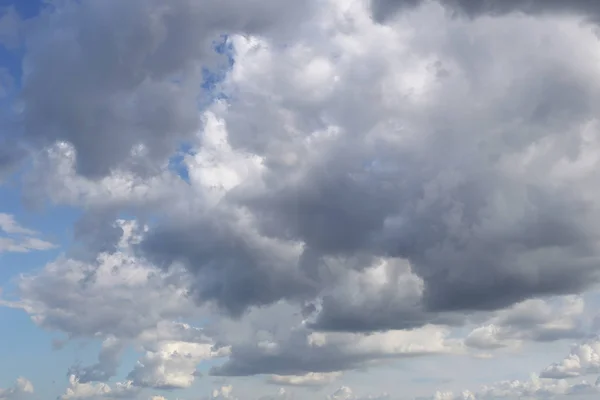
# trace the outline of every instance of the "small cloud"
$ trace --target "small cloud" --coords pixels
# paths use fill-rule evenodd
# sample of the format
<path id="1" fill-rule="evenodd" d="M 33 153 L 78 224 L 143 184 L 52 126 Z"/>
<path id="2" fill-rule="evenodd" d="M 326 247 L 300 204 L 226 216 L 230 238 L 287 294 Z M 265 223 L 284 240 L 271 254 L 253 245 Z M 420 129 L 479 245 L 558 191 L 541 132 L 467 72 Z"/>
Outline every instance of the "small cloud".
<path id="1" fill-rule="evenodd" d="M 21 226 L 12 215 L 4 213 L 0 213 L 0 241 L 0 253 L 5 252 L 28 253 L 26 252 L 49 250 L 57 247 L 54 244 L 36 237 L 40 233 L 38 232 Z"/>

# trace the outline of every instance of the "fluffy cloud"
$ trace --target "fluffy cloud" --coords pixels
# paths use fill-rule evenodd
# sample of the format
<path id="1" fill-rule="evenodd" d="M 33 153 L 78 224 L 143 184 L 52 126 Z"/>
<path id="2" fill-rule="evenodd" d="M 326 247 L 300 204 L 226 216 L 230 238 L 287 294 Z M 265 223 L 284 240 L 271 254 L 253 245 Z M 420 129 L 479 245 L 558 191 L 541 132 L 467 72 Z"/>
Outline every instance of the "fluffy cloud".
<path id="1" fill-rule="evenodd" d="M 559 362 L 551 365 L 544 369 L 541 376 L 547 378 L 562 379 L 600 373 L 600 340 L 596 339 L 579 344 L 573 346 L 569 355 Z"/>
<path id="2" fill-rule="evenodd" d="M 272 384 L 299 386 L 327 384 L 342 371 L 379 365 L 385 360 L 463 352 L 462 341 L 454 338 L 451 327 L 484 320 L 463 342 L 469 347 L 488 350 L 534 341 L 581 337 L 583 304 L 578 295 L 598 283 L 600 250 L 598 110 L 600 94 L 597 36 L 590 25 L 581 24 L 582 16 L 596 18 L 598 7 L 588 1 L 559 2 L 367 1 L 282 2 L 275 0 L 226 0 L 218 2 L 183 0 L 63 1 L 31 23 L 26 39 L 25 71 L 16 120 L 22 131 L 20 146 L 34 150 L 33 169 L 25 181 L 28 198 L 82 207 L 83 216 L 73 229 L 84 253 L 68 252 L 36 272 L 17 279 L 21 306 L 39 326 L 78 338 L 96 338 L 104 342 L 96 364 L 73 366 L 67 398 L 113 397 L 142 387 L 168 389 L 191 387 L 199 362 L 226 356 L 210 373 L 223 376 L 268 375 Z M 570 382 L 539 380 L 499 383 L 472 394 L 478 396 L 565 394 L 573 390 Z M 543 372 L 545 377 L 574 376 L 595 370 L 593 345 Z M 106 382 L 116 374 L 124 348 L 132 346 L 142 354 L 124 386 L 112 387 Z M 0 214 L 0 226 L 6 233 L 34 240 L 34 234 Z M 212 93 L 204 93 L 207 67 L 224 75 Z M 0 249 L 31 249 L 49 244 L 34 242 L 0 241 Z M 373 20 L 403 6 L 412 9 L 399 19 Z M 212 398 L 234 398 L 227 385 L 214 393 Z M 346 387 L 330 398 L 359 399 Z M 13 162 L 4 149 L 0 144 L 0 168 Z M 112 222 L 125 213 L 138 223 Z M 448 8 L 469 16 L 486 18 L 454 18 Z M 168 159 L 179 157 L 180 177 Z M 202 321 L 202 328 L 174 321 Z M 216 52 L 214 40 L 224 41 Z"/>
<path id="3" fill-rule="evenodd" d="M 112 386 L 105 383 L 82 383 L 73 375 L 69 375 L 69 385 L 64 393 L 58 400 L 103 400 L 101 399 L 111 400 L 123 398 L 125 399 L 132 398 L 139 390 L 133 386 L 131 382 L 120 382 Z"/>
<path id="4" fill-rule="evenodd" d="M 237 400 L 237 397 L 234 397 L 233 392 L 233 387 L 230 385 L 226 385 L 228 386 L 223 386 L 217 389 L 213 390 L 212 394 L 210 398 L 210 399 L 221 400 Z"/>
<path id="5" fill-rule="evenodd" d="M 458 394 L 448 391 L 438 391 L 428 399 L 435 400 L 489 400 L 502 399 L 525 398 L 534 400 L 541 399 L 552 399 L 558 396 L 586 394 L 596 394 L 600 393 L 600 386 L 598 381 L 594 384 L 584 381 L 577 383 L 571 383 L 565 380 L 540 379 L 538 376 L 532 376 L 531 379 L 524 381 L 515 380 L 498 382 L 492 385 L 484 386 L 477 392 L 473 392 L 466 390 Z"/>
<path id="6" fill-rule="evenodd" d="M 22 308 L 31 315 L 33 321 L 44 328 L 65 333 L 72 339 L 85 338 L 104 338 L 97 364 L 87 366 L 76 365 L 69 370 L 72 377 L 72 389 L 65 396 L 83 396 L 89 393 L 106 392 L 110 386 L 87 384 L 91 382 L 105 382 L 115 375 L 124 349 L 132 345 L 144 354 L 129 376 L 130 384 L 136 387 L 174 388 L 187 387 L 193 382 L 195 369 L 200 361 L 226 354 L 226 347 L 213 353 L 211 340 L 200 329 L 174 321 L 179 318 L 199 316 L 200 311 L 188 296 L 181 276 L 164 274 L 158 269 L 143 263 L 129 252 L 129 246 L 136 241 L 138 229 L 130 223 L 121 220 L 118 224 L 124 233 L 120 241 L 120 251 L 110 254 L 102 253 L 94 264 L 72 259 L 61 259 L 49 264 L 35 275 L 23 276 L 18 283 L 21 297 L 21 301 L 13 306 Z"/>
<path id="7" fill-rule="evenodd" d="M 102 146 L 89 139 L 106 130 L 116 134 L 156 106 L 185 112 L 186 96 L 173 88 L 177 101 L 142 91 L 144 85 L 175 85 L 159 67 L 174 73 L 199 60 L 196 45 L 172 48 L 187 56 L 149 64 L 177 31 L 184 37 L 199 30 L 195 6 L 182 0 L 156 12 L 154 24 L 141 24 L 156 4 L 134 2 L 121 14 L 148 40 L 108 77 L 92 68 L 77 81 L 69 83 L 69 90 L 106 88 L 82 103 L 76 116 L 92 128 L 78 136 L 71 104 L 51 115 L 70 125 L 51 137 L 66 142 L 55 156 L 59 164 L 70 160 L 65 173 L 56 175 L 72 183 L 66 193 L 57 184 L 58 199 L 113 213 L 126 209 L 142 215 L 160 215 L 137 249 L 149 261 L 165 269 L 183 267 L 194 277 L 189 291 L 199 304 L 214 303 L 234 315 L 242 315 L 249 307 L 270 305 L 282 299 L 300 304 L 317 302 L 319 314 L 312 328 L 336 331 L 366 331 L 411 328 L 433 323 L 461 323 L 464 314 L 479 310 L 496 310 L 539 296 L 581 292 L 597 280 L 598 229 L 593 181 L 597 174 L 594 107 L 599 95 L 596 67 L 586 61 L 596 50 L 594 32 L 573 18 L 555 15 L 539 19 L 515 14 L 485 21 L 449 18 L 443 6 L 431 1 L 407 14 L 402 23 L 379 24 L 370 19 L 367 4 L 329 0 L 312 13 L 288 13 L 304 20 L 284 46 L 270 35 L 230 35 L 235 61 L 220 87 L 226 97 L 201 114 L 194 107 L 196 122 L 188 124 L 186 115 L 173 114 L 169 124 L 140 125 Z M 180 129 L 194 150 L 183 159 L 189 186 L 166 170 L 149 177 L 122 163 L 163 160 L 165 146 Z M 102 17 L 125 6 L 118 2 L 91 3 L 87 7 L 71 3 L 62 14 L 44 19 L 49 25 L 70 17 L 82 41 L 87 38 L 84 27 L 106 28 L 117 22 Z M 110 248 L 118 233 L 108 224 L 88 222 L 79 231 L 84 240 Z M 113 93 L 139 71 L 139 85 L 133 85 L 121 116 L 113 112 L 120 102 Z M 52 72 L 52 68 L 32 72 L 27 88 L 61 82 L 35 77 Z M 48 96 L 36 94 L 29 110 L 45 115 Z M 376 268 L 385 259 L 387 279 L 376 285 L 368 272 Z M 348 303 L 349 294 L 359 285 L 370 288 L 363 297 Z M 119 35 L 101 41 L 109 55 L 121 54 L 112 44 Z M 63 68 L 64 61 L 33 46 L 32 55 L 43 54 Z M 71 51 L 75 45 L 53 35 L 49 41 Z M 267 15 L 267 21 L 287 21 L 274 6 Z M 123 37 L 123 49 L 133 46 L 133 37 Z M 553 41 L 553 46 L 537 46 L 543 40 Z M 129 152 L 141 142 L 143 146 L 130 157 Z M 155 29 L 165 34 L 154 42 Z M 180 22 L 175 29 L 167 15 Z M 423 37 L 422 26 L 432 27 Z M 119 144 L 119 150 L 102 148 Z"/>
<path id="8" fill-rule="evenodd" d="M 392 27 L 375 24 L 358 4 L 348 7 L 332 1 L 314 21 L 314 40 L 279 48 L 264 39 L 232 37 L 237 60 L 223 87 L 232 100 L 211 110 L 225 134 L 211 160 L 224 160 L 218 154 L 231 148 L 260 161 L 261 167 L 236 183 L 213 185 L 225 193 L 216 205 L 198 213 L 174 212 L 167 222 L 150 230 L 140 248 L 150 259 L 165 266 L 181 264 L 198 276 L 194 291 L 199 302 L 214 301 L 236 315 L 252 305 L 263 305 L 282 299 L 305 301 L 327 292 L 348 274 L 373 267 L 371 259 L 381 257 L 406 260 L 415 276 L 422 281 L 422 294 L 404 302 L 410 291 L 419 292 L 416 284 L 393 298 L 376 297 L 353 305 L 353 310 L 343 309 L 344 300 L 323 299 L 323 313 L 344 316 L 340 322 L 322 322 L 325 329 L 372 330 L 418 326 L 469 311 L 500 309 L 537 296 L 580 292 L 596 281 L 597 232 L 594 189 L 586 183 L 595 176 L 594 135 L 596 123 L 591 112 L 598 99 L 597 70 L 585 62 L 597 39 L 591 30 L 568 18 L 548 17 L 542 23 L 530 17 L 514 16 L 489 21 L 450 19 L 436 3 L 426 4 Z M 380 296 L 394 296 L 393 285 L 413 283 L 393 281 Z M 552 40 L 554 47 L 538 47 L 538 40 Z M 432 28 L 426 37 L 418 33 L 423 24 Z M 334 16 L 343 11 L 352 23 Z M 468 54 L 456 50 L 463 46 L 470 46 Z M 383 311 L 377 304 L 392 304 Z"/>
<path id="9" fill-rule="evenodd" d="M 202 66 L 220 64 L 212 46 L 222 33 L 267 34 L 271 32 L 285 33 L 309 12 L 311 1 L 290 5 L 271 0 L 258 0 L 250 2 L 235 0 L 220 2 L 180 0 L 174 1 L 155 0 L 150 2 L 136 0 L 127 3 L 112 1 L 61 2 L 60 12 L 49 12 L 36 20 L 36 27 L 27 34 L 26 74 L 22 89 L 23 123 L 27 140 L 35 144 L 52 144 L 55 140 L 69 141 L 77 150 L 77 169 L 84 175 L 97 177 L 107 175 L 114 167 L 134 167 L 138 171 L 151 170 L 163 163 L 180 142 L 198 129 L 197 97 L 201 95 Z"/>
<path id="10" fill-rule="evenodd" d="M 34 388 L 31 382 L 24 378 L 19 377 L 16 382 L 11 388 L 4 389 L 0 388 L 0 400 L 23 400 L 30 399 L 34 392 Z"/>
<path id="11" fill-rule="evenodd" d="M 391 397 L 387 394 L 383 394 L 375 396 L 371 395 L 365 396 L 359 396 L 355 395 L 351 388 L 346 386 L 342 386 L 336 390 L 333 394 L 327 396 L 327 400 L 387 400 Z"/>
<path id="12" fill-rule="evenodd" d="M 217 357 L 221 354 L 217 352 L 213 352 L 211 343 L 200 344 L 196 343 L 174 342 L 160 343 L 153 351 L 148 350 L 128 376 L 136 386 L 163 389 L 188 388 L 194 382 L 195 376 L 196 368 L 201 361 Z"/>

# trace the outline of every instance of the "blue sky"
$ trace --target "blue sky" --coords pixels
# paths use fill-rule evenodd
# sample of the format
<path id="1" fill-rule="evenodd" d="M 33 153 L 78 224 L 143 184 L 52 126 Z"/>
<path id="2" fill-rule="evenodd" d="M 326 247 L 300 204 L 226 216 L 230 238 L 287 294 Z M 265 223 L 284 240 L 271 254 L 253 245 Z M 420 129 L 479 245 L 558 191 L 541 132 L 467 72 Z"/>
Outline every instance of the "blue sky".
<path id="1" fill-rule="evenodd" d="M 0 0 L 0 85 L 0 108 L 0 400 L 397 400 L 594 399 L 600 392 L 600 297 L 600 195 L 596 185 L 600 163 L 600 76 L 597 28 L 600 10 L 594 1 L 580 0 L 567 6 L 512 0 L 503 6 L 436 0 L 407 4 L 389 0 L 230 1 L 186 0 L 70 0 L 64 1 Z"/>

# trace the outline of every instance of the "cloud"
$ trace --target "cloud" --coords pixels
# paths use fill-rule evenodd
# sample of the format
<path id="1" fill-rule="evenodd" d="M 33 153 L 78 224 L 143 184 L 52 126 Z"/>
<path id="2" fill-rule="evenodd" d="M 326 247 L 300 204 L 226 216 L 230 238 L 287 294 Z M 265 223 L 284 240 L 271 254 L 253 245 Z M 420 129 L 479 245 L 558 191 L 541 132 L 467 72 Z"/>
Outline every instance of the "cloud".
<path id="1" fill-rule="evenodd" d="M 85 135 L 63 137 L 39 163 L 59 184 L 49 185 L 35 179 L 43 193 L 51 191 L 54 201 L 85 205 L 91 217 L 82 221 L 79 232 L 83 241 L 103 245 L 95 251 L 113 251 L 119 229 L 102 221 L 126 209 L 154 222 L 136 248 L 139 257 L 166 270 L 184 268 L 190 275 L 189 292 L 199 305 L 215 304 L 233 316 L 242 316 L 248 309 L 285 300 L 301 306 L 319 304 L 311 328 L 333 331 L 370 331 L 411 328 L 432 324 L 461 324 L 469 313 L 502 309 L 531 298 L 583 292 L 597 281 L 598 229 L 594 182 L 597 172 L 594 106 L 599 98 L 597 71 L 587 60 L 596 50 L 593 30 L 569 18 L 550 16 L 541 19 L 512 15 L 488 21 L 449 18 L 442 6 L 431 1 L 409 14 L 401 25 L 377 25 L 362 2 L 347 8 L 340 2 L 330 1 L 311 14 L 297 14 L 303 23 L 284 46 L 270 34 L 229 35 L 235 60 L 220 86 L 226 97 L 200 112 L 194 105 L 194 122 L 184 136 L 192 148 L 181 161 L 189 176 L 189 184 L 155 162 L 152 152 L 171 126 L 162 126 L 157 134 L 131 133 L 108 158 L 78 157 L 89 143 L 98 157 L 105 151 Z M 146 18 L 153 4 L 106 2 L 83 7 L 72 5 L 62 14 L 46 19 L 77 18 L 75 29 L 113 23 L 102 16 L 112 7 L 132 7 L 122 18 Z M 127 58 L 118 74 L 108 78 L 91 68 L 81 79 L 97 74 L 90 86 L 103 86 L 90 110 L 107 105 L 106 124 L 112 124 L 110 108 L 120 104 L 111 94 L 134 70 Z M 172 26 L 163 13 L 183 18 L 181 33 L 185 38 L 188 18 L 195 17 L 193 6 L 182 0 L 156 12 L 156 27 L 166 28 L 165 39 L 155 45 L 164 51 Z M 151 141 L 137 156 L 164 169 L 152 176 L 122 166 L 136 140 Z M 155 52 L 141 46 L 140 73 L 151 81 L 164 61 L 144 65 Z M 178 47 L 184 60 L 194 63 L 197 47 Z M 154 35 L 153 24 L 134 25 L 145 37 Z M 349 302 L 349 294 L 359 286 L 369 288 L 360 298 Z M 145 110 L 122 106 L 125 120 Z M 374 281 L 372 276 L 382 273 L 380 263 L 386 263 L 384 282 Z M 119 55 L 109 39 L 102 38 L 110 54 Z M 272 19 L 286 25 L 273 8 Z M 423 26 L 431 27 L 426 38 L 420 34 Z M 540 40 L 552 41 L 553 46 L 539 46 Z M 87 108 L 77 116 L 88 121 Z M 125 36 L 123 47 L 134 46 Z M 335 17 L 343 13 L 354 22 Z M 50 97 L 40 94 L 34 103 Z"/>
<path id="2" fill-rule="evenodd" d="M 77 382 L 83 384 L 96 381 L 105 382 L 116 375 L 120 362 L 120 360 L 125 344 L 121 341 L 112 336 L 110 336 L 103 341 L 101 350 L 100 350 L 98 363 L 91 366 L 85 367 L 78 366 L 72 367 L 69 371 L 69 376 L 73 376 L 77 377 Z"/>
<path id="3" fill-rule="evenodd" d="M 336 390 L 333 394 L 327 396 L 327 400 L 386 400 L 390 399 L 390 395 L 384 393 L 384 394 L 373 396 L 374 395 L 363 396 L 359 396 L 355 395 L 352 389 L 346 386 L 342 386 Z"/>
<path id="4" fill-rule="evenodd" d="M 182 141 L 194 134 L 199 126 L 197 100 L 202 94 L 202 67 L 218 68 L 223 63 L 213 49 L 213 43 L 223 34 L 266 34 L 290 30 L 309 10 L 311 1 L 283 6 L 279 1 L 267 0 L 244 1 L 232 0 L 220 2 L 180 0 L 147 2 L 138 0 L 127 2 L 111 1 L 63 2 L 56 12 L 47 12 L 37 19 L 34 27 L 28 31 L 25 67 L 28 72 L 24 77 L 21 99 L 23 106 L 22 122 L 27 142 L 36 145 L 48 145 L 58 141 L 66 141 L 73 145 L 77 154 L 77 171 L 88 177 L 102 177 L 119 167 L 141 171 L 153 171 L 164 162 Z"/>
<path id="5" fill-rule="evenodd" d="M 465 340 L 467 346 L 483 350 L 488 350 L 511 346 L 517 346 L 526 341 L 548 342 L 563 339 L 581 338 L 586 334 L 584 327 L 584 302 L 582 298 L 575 296 L 569 296 L 552 302 L 540 299 L 532 299 L 518 304 L 508 309 L 500 311 L 483 325 L 476 328 L 469 333 Z"/>
<path id="6" fill-rule="evenodd" d="M 34 392 L 34 388 L 31 382 L 21 376 L 11 388 L 4 389 L 0 388 L 0 400 L 22 400 L 31 399 Z"/>
<path id="7" fill-rule="evenodd" d="M 285 386 L 303 386 L 308 387 L 317 386 L 324 386 L 329 384 L 337 379 L 342 375 L 338 372 L 324 373 L 316 373 L 312 372 L 304 375 L 295 376 L 293 375 L 286 376 L 276 375 L 272 375 L 268 380 L 269 383 Z"/>
<path id="8" fill-rule="evenodd" d="M 571 383 L 565 380 L 541 379 L 534 375 L 529 380 L 521 381 L 518 380 L 498 382 L 492 385 L 484 386 L 477 392 L 466 390 L 458 394 L 448 391 L 437 391 L 429 400 L 486 400 L 510 398 L 547 399 L 557 398 L 557 396 L 574 395 L 595 394 L 600 393 L 600 387 L 597 382 L 594 384 L 584 381 L 577 383 Z"/>
<path id="9" fill-rule="evenodd" d="M 210 399 L 221 400 L 238 400 L 236 399 L 238 398 L 233 395 L 233 387 L 230 385 L 226 385 L 228 386 L 223 386 L 217 389 L 213 390 L 212 394 L 210 398 Z"/>
<path id="10" fill-rule="evenodd" d="M 49 264 L 33 275 L 24 275 L 17 281 L 21 299 L 12 306 L 23 308 L 40 327 L 67 334 L 70 339 L 93 338 L 102 339 L 103 343 L 97 363 L 89 366 L 75 365 L 68 371 L 75 383 L 72 389 L 74 393 L 104 390 L 108 387 L 87 383 L 106 382 L 116 374 L 124 348 L 132 346 L 144 354 L 129 375 L 129 382 L 134 388 L 149 387 L 165 389 L 188 387 L 195 379 L 194 372 L 199 361 L 226 354 L 226 347 L 214 353 L 211 349 L 214 342 L 200 329 L 174 321 L 180 318 L 191 318 L 199 316 L 202 312 L 187 295 L 186 286 L 178 274 L 167 274 L 135 258 L 128 249 L 141 230 L 136 225 L 125 221 L 119 221 L 123 234 L 119 242 L 119 251 L 111 254 L 103 253 L 92 263 L 73 259 L 61 258 Z"/>
<path id="11" fill-rule="evenodd" d="M 138 389 L 132 386 L 131 382 L 118 382 L 113 386 L 103 383 L 80 383 L 75 375 L 69 375 L 69 385 L 64 394 L 59 397 L 59 400 L 100 400 L 102 399 L 111 400 L 123 398 L 125 399 L 132 398 L 138 391 Z"/>
<path id="12" fill-rule="evenodd" d="M 496 16 L 511 13 L 542 14 L 547 13 L 569 13 L 578 15 L 592 19 L 597 21 L 600 16 L 600 8 L 595 0 L 577 0 L 566 2 L 559 0 L 510 0 L 499 2 L 484 0 L 435 0 L 457 13 L 473 17 L 484 15 L 491 15 Z M 383 20 L 392 16 L 399 11 L 413 8 L 426 3 L 428 0 L 372 0 L 373 13 L 376 19 Z"/>
<path id="13" fill-rule="evenodd" d="M 323 298 L 323 319 L 314 328 L 370 331 L 460 320 L 461 314 L 501 309 L 531 298 L 582 292 L 597 280 L 597 214 L 593 206 L 595 190 L 585 183 L 597 173 L 587 166 L 598 162 L 590 149 L 595 148 L 593 107 L 598 98 L 596 72 L 584 61 L 596 40 L 592 31 L 569 19 L 547 18 L 543 22 L 509 15 L 501 21 L 465 21 L 448 18 L 441 7 L 431 4 L 412 13 L 401 27 L 387 28 L 373 23 L 358 5 L 345 11 L 355 19 L 347 34 L 355 38 L 351 45 L 323 27 L 318 42 L 281 48 L 259 38 L 232 37 L 237 60 L 224 86 L 233 93 L 244 93 L 216 106 L 206 116 L 206 140 L 188 166 L 192 177 L 211 171 L 218 203 L 207 203 L 197 212 L 173 210 L 164 223 L 151 229 L 139 247 L 148 258 L 161 265 L 182 265 L 195 275 L 194 293 L 199 303 L 213 302 L 237 316 L 250 307 L 284 300 L 306 302 L 327 294 L 346 275 L 374 267 L 371 258 L 404 259 L 423 286 L 421 296 L 413 296 L 415 307 L 399 306 L 408 294 L 392 291 L 395 284 L 350 309 L 343 298 Z M 337 2 L 318 17 L 341 30 L 341 22 L 332 18 Z M 426 42 L 416 31 L 425 24 L 432 29 Z M 328 83 L 311 93 L 312 79 L 324 79 Z M 539 38 L 549 38 L 556 46 L 538 47 Z M 390 300 L 393 306 L 375 313 L 369 311 Z M 331 267 L 332 260 L 342 260 L 346 270 Z M 287 78 L 298 75 L 306 79 L 302 86 Z M 314 62 L 317 73 L 299 68 Z M 245 165 L 245 170 L 227 169 L 226 165 Z M 329 314 L 345 320 L 326 322 Z M 558 27 L 570 34 L 556 35 Z M 211 144 L 219 136 L 219 147 Z M 457 51 L 467 45 L 468 52 Z"/>
<path id="14" fill-rule="evenodd" d="M 4 213 L 0 213 L 0 243 L 0 253 L 5 252 L 12 252 L 25 253 L 33 251 L 39 251 L 52 249 L 56 247 L 54 244 L 43 240 L 37 237 L 40 233 L 24 227 L 19 224 L 12 215 Z"/>
<path id="15" fill-rule="evenodd" d="M 449 354 L 463 351 L 459 341 L 448 338 L 449 330 L 436 326 L 429 326 L 409 331 L 390 331 L 370 334 L 356 333 L 332 333 L 316 332 L 309 329 L 302 323 L 287 321 L 275 330 L 268 328 L 273 326 L 272 318 L 277 314 L 277 308 L 251 312 L 246 323 L 253 327 L 249 336 L 242 328 L 239 337 L 227 333 L 236 326 L 226 323 L 211 328 L 222 341 L 230 345 L 230 354 L 223 364 L 212 368 L 210 374 L 218 376 L 243 376 L 264 374 L 283 375 L 276 383 L 280 384 L 285 381 L 306 381 L 308 377 L 330 377 L 341 371 L 363 368 L 380 364 L 387 360 L 420 357 L 431 355 Z M 264 313 L 261 321 L 255 314 Z"/>
<path id="16" fill-rule="evenodd" d="M 143 357 L 139 360 L 134 368 L 127 377 L 132 380 L 134 385 L 141 387 L 150 387 L 158 389 L 175 389 L 187 388 L 191 386 L 195 378 L 196 367 L 202 361 L 217 357 L 225 352 L 220 353 L 212 351 L 212 343 L 208 342 L 203 344 L 196 343 L 176 342 L 160 343 L 155 350 L 147 350 Z"/>
<path id="17" fill-rule="evenodd" d="M 541 376 L 545 378 L 562 379 L 582 376 L 600 373 L 600 342 L 597 338 L 573 346 L 569 355 L 559 362 L 549 366 L 542 371 Z"/>
<path id="18" fill-rule="evenodd" d="M 451 327 L 485 320 L 463 342 L 472 348 L 489 350 L 522 343 L 580 337 L 583 302 L 577 296 L 599 283 L 598 139 L 600 88 L 597 65 L 588 61 L 600 56 L 594 30 L 577 19 L 554 11 L 539 18 L 513 1 L 510 9 L 467 9 L 465 2 L 428 2 L 383 25 L 372 19 L 368 2 L 327 1 L 283 3 L 279 1 L 111 0 L 61 3 L 35 21 L 29 34 L 19 117 L 26 145 L 34 150 L 33 171 L 26 179 L 28 198 L 81 207 L 84 215 L 73 230 L 86 255 L 68 252 L 39 270 L 17 279 L 21 306 L 39 326 L 77 338 L 95 338 L 104 342 L 96 364 L 72 367 L 69 398 L 118 395 L 119 389 L 105 382 L 115 375 L 122 350 L 130 345 L 142 354 L 122 388 L 188 389 L 194 382 L 198 362 L 224 357 L 210 372 L 217 376 L 268 375 L 278 385 L 319 385 L 343 371 L 367 368 L 393 360 L 467 351 Z M 496 384 L 475 393 L 568 393 L 570 386 L 552 380 Z M 203 66 L 224 71 L 218 99 L 206 106 L 202 85 Z M 213 50 L 213 41 L 226 32 L 234 63 Z M 470 15 L 498 12 L 503 18 L 453 18 L 447 11 L 450 5 Z M 168 161 L 185 144 L 180 163 L 185 179 L 169 168 Z M 15 222 L 4 217 L 3 229 L 30 238 Z M 558 364 L 556 376 L 586 369 Z M 231 387 L 215 391 L 214 398 L 232 398 Z M 181 324 L 181 320 L 203 321 L 203 327 Z M 137 223 L 112 220 L 129 214 Z M 361 398 L 344 389 L 339 398 Z"/>

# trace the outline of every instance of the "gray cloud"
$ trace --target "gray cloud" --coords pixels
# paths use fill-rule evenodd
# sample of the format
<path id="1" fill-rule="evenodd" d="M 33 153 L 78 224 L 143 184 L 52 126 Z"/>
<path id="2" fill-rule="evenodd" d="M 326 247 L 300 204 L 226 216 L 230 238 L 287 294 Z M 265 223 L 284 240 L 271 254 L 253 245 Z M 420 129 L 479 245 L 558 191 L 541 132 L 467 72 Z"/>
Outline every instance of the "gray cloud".
<path id="1" fill-rule="evenodd" d="M 295 254 L 292 250 L 274 240 L 266 239 L 251 230 L 247 230 L 235 219 L 239 216 L 213 213 L 190 223 L 179 221 L 169 226 L 164 226 L 153 231 L 142 241 L 141 250 L 157 265 L 168 267 L 174 263 L 182 263 L 195 278 L 191 294 L 201 302 L 213 301 L 226 310 L 236 315 L 240 315 L 250 306 L 259 306 L 271 304 L 282 298 L 293 300 L 315 293 L 310 281 L 302 276 L 294 267 Z"/>
<path id="2" fill-rule="evenodd" d="M 85 176 L 96 177 L 106 176 L 114 168 L 132 168 L 139 172 L 155 171 L 182 141 L 194 134 L 199 129 L 198 102 L 201 91 L 203 66 L 217 66 L 224 61 L 212 50 L 212 43 L 222 34 L 241 32 L 246 34 L 265 33 L 279 26 L 282 32 L 302 17 L 310 2 L 290 6 L 271 0 L 240 1 L 230 0 L 218 2 L 181 0 L 171 1 L 126 1 L 62 2 L 57 11 L 44 14 L 28 32 L 24 79 L 21 99 L 23 104 L 22 121 L 26 136 L 31 142 L 46 145 L 58 140 L 70 142 L 77 151 L 77 170 Z"/>
<path id="3" fill-rule="evenodd" d="M 472 17 L 483 15 L 493 15 L 497 16 L 515 12 L 530 14 L 557 13 L 569 13 L 586 17 L 597 22 L 600 15 L 600 7 L 596 1 L 592 0 L 575 0 L 571 1 L 553 0 L 508 0 L 504 1 L 484 0 L 434 0 L 456 13 Z M 372 0 L 372 9 L 374 17 L 378 20 L 384 20 L 405 9 L 410 9 L 416 7 L 425 3 L 430 0 Z"/>
<path id="4" fill-rule="evenodd" d="M 288 312 L 291 306 L 280 304 L 273 306 L 251 310 L 241 322 L 222 320 L 209 328 L 210 335 L 230 346 L 230 355 L 224 363 L 211 369 L 211 375 L 222 376 L 239 376 L 269 374 L 285 376 L 278 381 L 305 383 L 320 378 L 334 377 L 340 371 L 364 369 L 390 360 L 452 353 L 459 351 L 461 347 L 459 342 L 448 337 L 449 331 L 435 326 L 428 326 L 414 330 L 390 331 L 370 334 L 341 332 L 316 332 L 306 326 L 299 316 L 291 317 Z M 279 323 L 273 323 L 275 317 Z"/>
<path id="5" fill-rule="evenodd" d="M 190 274 L 190 292 L 200 305 L 211 301 L 237 317 L 255 306 L 266 306 L 282 299 L 315 306 L 308 326 L 329 331 L 367 331 L 418 327 L 429 323 L 460 324 L 468 313 L 501 309 L 530 298 L 581 292 L 598 281 L 600 218 L 596 205 L 596 164 L 595 117 L 600 98 L 596 69 L 587 61 L 598 40 L 590 29 L 570 20 L 551 18 L 455 19 L 434 1 L 414 10 L 395 31 L 374 23 L 360 5 L 344 11 L 349 19 L 335 19 L 336 11 L 310 17 L 265 1 L 266 15 L 252 12 L 244 19 L 231 1 L 202 14 L 189 2 L 181 0 L 155 14 L 150 12 L 159 2 L 100 2 L 84 7 L 72 5 L 62 15 L 45 17 L 43 24 L 74 21 L 64 29 L 78 35 L 32 36 L 31 66 L 50 66 L 30 73 L 25 89 L 25 121 L 42 123 L 60 133 L 41 136 L 71 141 L 78 154 L 78 171 L 91 177 L 105 174 L 113 167 L 135 159 L 154 164 L 180 138 L 190 138 L 196 153 L 184 159 L 190 178 L 189 186 L 166 185 L 169 196 L 148 195 L 155 209 L 142 205 L 153 181 L 146 176 L 112 174 L 106 181 L 66 180 L 105 195 L 107 208 L 136 205 L 159 216 L 137 248 L 140 256 L 164 269 L 183 266 Z M 178 86 L 171 78 L 176 75 L 195 79 L 195 66 L 211 57 L 208 44 L 219 30 L 267 33 L 267 21 L 279 21 L 272 29 L 283 36 L 286 26 L 302 20 L 302 39 L 282 44 L 282 40 L 231 35 L 237 61 L 222 86 L 228 101 L 212 105 L 204 115 L 190 105 L 191 85 Z M 406 283 L 401 265 L 392 266 L 375 288 L 357 302 L 348 301 L 360 288 L 351 278 L 372 270 L 374 259 L 404 260 L 411 268 Z M 95 65 L 73 79 L 53 80 L 44 78 L 56 68 L 69 71 L 95 61 Z M 90 238 L 114 239 L 110 224 L 90 224 Z M 120 10 L 119 27 L 132 25 L 131 31 L 111 30 L 114 10 Z M 65 103 L 54 101 L 55 85 L 64 85 Z M 130 149 L 142 141 L 148 152 L 129 157 Z M 102 194 L 82 199 L 102 210 Z M 213 12 L 225 16 L 216 26 L 204 20 Z M 139 118 L 144 122 L 126 136 L 120 133 Z M 80 53 L 48 53 L 57 44 Z M 157 122 L 156 107 L 174 112 Z M 90 126 L 89 135 L 76 135 L 80 122 Z M 80 45 L 89 41 L 95 46 L 94 55 Z M 351 42 L 338 38 L 341 31 L 357 39 Z M 134 201 L 115 201 L 115 192 Z M 203 132 L 200 138 L 190 136 L 196 129 Z"/>
<path id="6" fill-rule="evenodd" d="M 72 375 L 77 377 L 79 383 L 85 383 L 98 381 L 101 382 L 105 382 L 116 375 L 120 363 L 120 359 L 125 346 L 125 343 L 118 340 L 113 337 L 109 337 L 103 342 L 101 350 L 98 357 L 98 362 L 95 364 L 90 366 L 84 367 L 77 365 L 69 369 L 68 374 L 70 376 Z"/>

